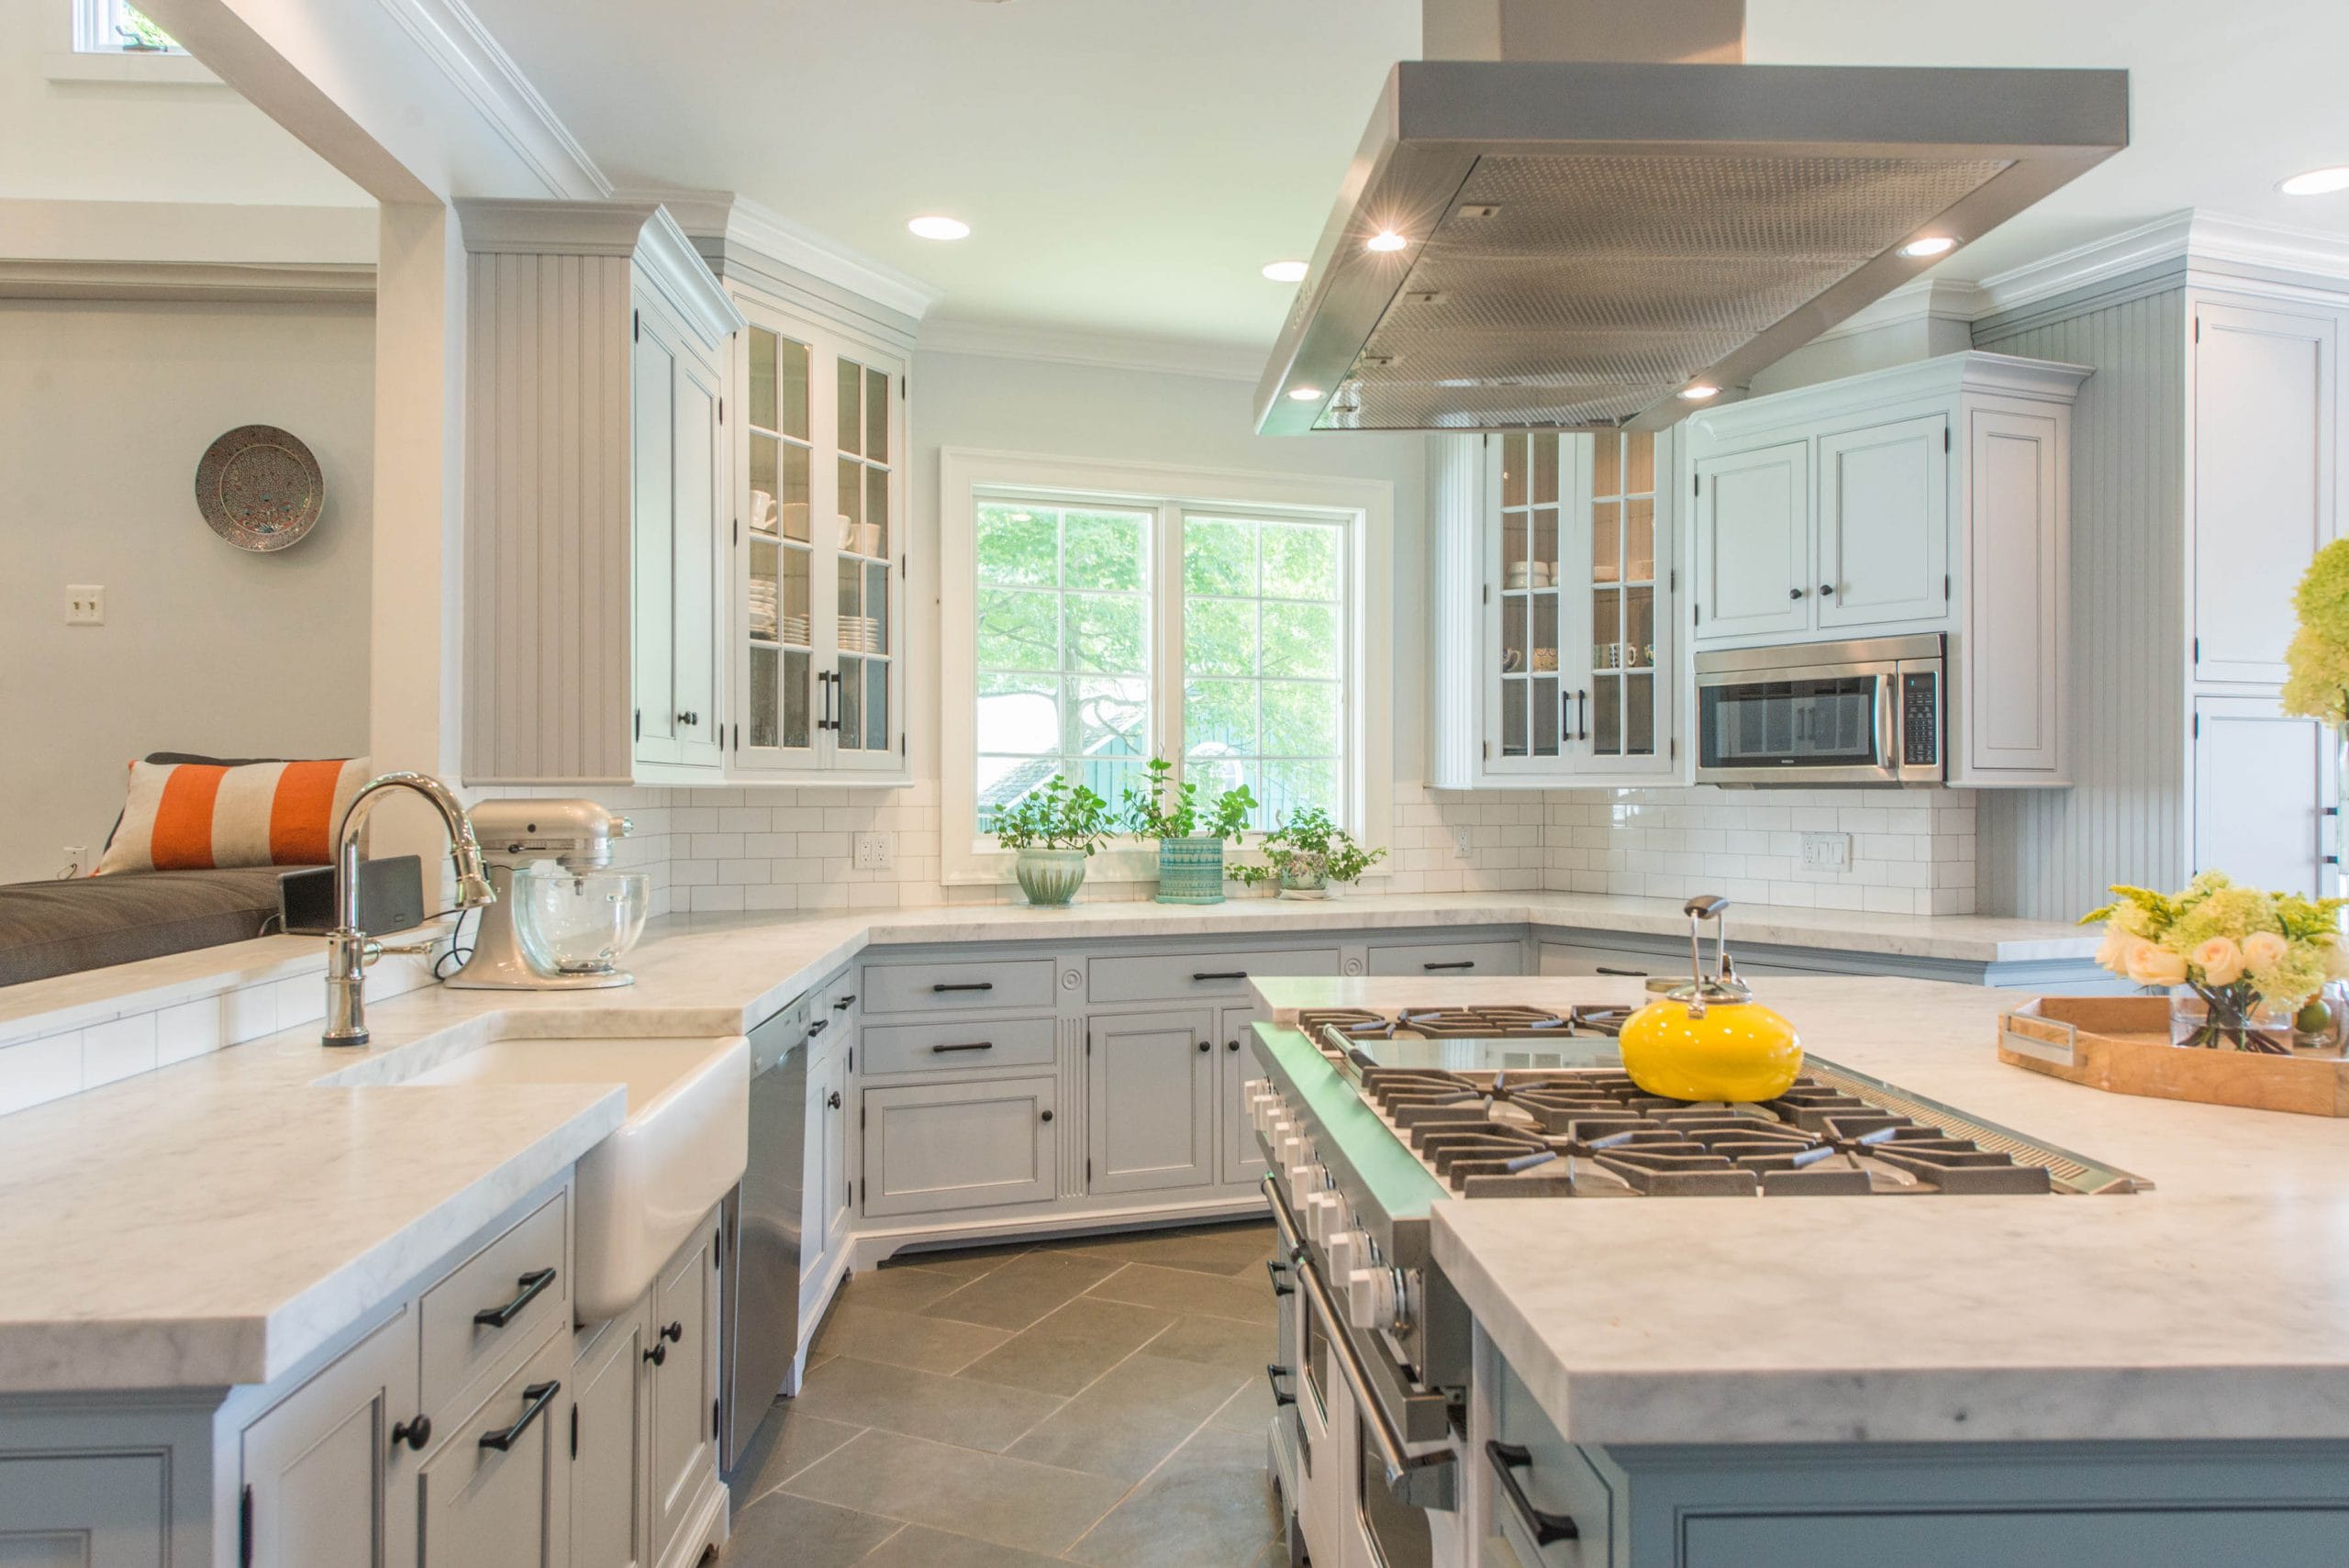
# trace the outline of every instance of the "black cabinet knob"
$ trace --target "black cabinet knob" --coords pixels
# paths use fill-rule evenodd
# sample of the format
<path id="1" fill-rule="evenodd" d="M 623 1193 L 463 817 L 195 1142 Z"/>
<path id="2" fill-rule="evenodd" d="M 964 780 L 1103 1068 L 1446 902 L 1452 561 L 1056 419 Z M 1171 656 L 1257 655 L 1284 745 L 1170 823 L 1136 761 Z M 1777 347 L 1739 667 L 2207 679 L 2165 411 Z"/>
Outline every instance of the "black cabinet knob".
<path id="1" fill-rule="evenodd" d="M 841 1094 L 833 1091 L 828 1097 L 827 1103 L 829 1108 L 838 1109 L 841 1107 L 843 1102 Z"/>
<path id="2" fill-rule="evenodd" d="M 691 712 L 682 712 L 676 715 L 676 720 L 679 724 L 686 726 L 697 726 L 699 722 L 697 715 Z"/>
<path id="3" fill-rule="evenodd" d="M 660 1330 L 660 1338 L 674 1343 L 682 1341 L 683 1326 L 681 1321 L 674 1320 Z"/>
<path id="4" fill-rule="evenodd" d="M 428 1416 L 419 1414 L 411 1420 L 395 1424 L 391 1431 L 392 1441 L 395 1444 L 405 1443 L 411 1451 L 421 1451 L 429 1442 L 432 1430 L 432 1423 Z"/>
<path id="5" fill-rule="evenodd" d="M 1235 1039 L 1227 1042 L 1227 1050 L 1231 1052 L 1237 1053 L 1241 1048 L 1239 1040 Z"/>
<path id="6" fill-rule="evenodd" d="M 1804 596 L 1806 591 L 1798 586 L 1789 588 L 1789 595 L 1790 600 L 1798 600 Z"/>
<path id="7" fill-rule="evenodd" d="M 1053 1121 L 1053 1111 L 1048 1108 L 1043 1110 L 1041 1114 L 1041 1120 L 1047 1123 Z"/>
<path id="8" fill-rule="evenodd" d="M 1834 585 L 1831 584 L 1821 584 L 1819 592 L 1822 597 L 1833 595 L 1834 590 Z"/>
<path id="9" fill-rule="evenodd" d="M 1212 1047 L 1211 1042 L 1204 1040 L 1197 1042 L 1197 1049 L 1202 1054 L 1211 1051 Z"/>
<path id="10" fill-rule="evenodd" d="M 657 1367 L 664 1365 L 667 1358 L 667 1345 L 663 1343 L 657 1343 L 643 1352 L 643 1360 Z"/>

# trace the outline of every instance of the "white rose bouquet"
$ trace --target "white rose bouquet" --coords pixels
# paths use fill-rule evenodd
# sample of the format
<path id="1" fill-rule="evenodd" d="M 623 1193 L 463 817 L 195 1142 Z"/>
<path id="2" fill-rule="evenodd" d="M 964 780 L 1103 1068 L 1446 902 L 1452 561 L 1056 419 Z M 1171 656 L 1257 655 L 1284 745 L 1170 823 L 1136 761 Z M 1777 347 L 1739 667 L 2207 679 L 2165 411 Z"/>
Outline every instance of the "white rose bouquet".
<path id="1" fill-rule="evenodd" d="M 2254 1020 L 2263 1012 L 2288 1018 L 2317 995 L 2328 979 L 2349 978 L 2349 952 L 2341 940 L 2340 912 L 2349 899 L 2314 899 L 2239 886 L 2221 873 L 2204 873 L 2176 895 L 2125 885 L 2112 887 L 2116 901 L 2082 917 L 2081 924 L 2103 921 L 2106 938 L 2097 956 L 2102 966 L 2143 986 L 2190 989 L 2205 1006 L 2204 1019 L 2183 1043 L 2204 1048 L 2274 1052 L 2288 1050 L 2288 1027 L 2282 1044 Z"/>

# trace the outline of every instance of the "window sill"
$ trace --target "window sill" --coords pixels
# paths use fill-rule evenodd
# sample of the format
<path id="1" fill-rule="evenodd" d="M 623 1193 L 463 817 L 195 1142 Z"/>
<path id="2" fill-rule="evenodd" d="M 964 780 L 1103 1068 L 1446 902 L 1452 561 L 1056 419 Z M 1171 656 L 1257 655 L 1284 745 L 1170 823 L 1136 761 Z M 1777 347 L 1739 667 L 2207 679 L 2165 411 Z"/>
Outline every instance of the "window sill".
<path id="1" fill-rule="evenodd" d="M 185 54 L 50 50 L 43 55 L 43 72 L 47 80 L 57 82 L 119 83 L 178 85 L 225 85 L 217 75 L 194 57 Z"/>

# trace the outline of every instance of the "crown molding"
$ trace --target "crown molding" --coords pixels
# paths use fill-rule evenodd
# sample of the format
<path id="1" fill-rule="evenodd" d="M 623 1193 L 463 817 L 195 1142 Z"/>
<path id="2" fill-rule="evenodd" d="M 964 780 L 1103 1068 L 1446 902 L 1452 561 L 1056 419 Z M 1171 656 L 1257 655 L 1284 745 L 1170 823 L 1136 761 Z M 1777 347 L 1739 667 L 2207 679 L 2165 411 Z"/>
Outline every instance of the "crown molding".
<path id="1" fill-rule="evenodd" d="M 638 201 L 548 201 L 500 198 L 460 199 L 456 203 L 465 250 L 472 253 L 561 254 L 632 256 L 659 209 L 658 204 Z"/>
<path id="2" fill-rule="evenodd" d="M 2012 313 L 2046 301 L 2165 267 L 2190 272 L 2294 278 L 2349 283 L 2349 236 L 2291 228 L 2198 209 L 2185 209 L 2123 231 L 1990 276 L 1977 284 L 1983 303 L 1976 318 Z"/>
<path id="3" fill-rule="evenodd" d="M 685 189 L 656 189 L 629 191 L 630 198 L 656 202 L 669 209 L 688 235 L 723 239 L 918 322 L 942 299 L 944 291 L 793 221 L 737 193 Z"/>
<path id="4" fill-rule="evenodd" d="M 1091 333 L 1060 331 L 989 323 L 947 320 L 927 324 L 918 345 L 921 350 L 1186 375 L 1254 384 L 1263 369 L 1264 350 L 1236 346 Z"/>
<path id="5" fill-rule="evenodd" d="M 372 305 L 376 291 L 373 263 L 329 263 L 125 261 L 51 258 L 48 259 L 0 259 L 0 299 L 37 299 L 339 304 Z"/>
<path id="6" fill-rule="evenodd" d="M 1936 318 L 1967 324 L 1987 313 L 1987 298 L 1980 285 L 1968 282 L 1927 277 L 1914 280 L 1857 311 L 1809 341 L 1817 343 Z"/>
<path id="7" fill-rule="evenodd" d="M 462 0 L 380 0 L 386 12 L 417 44 L 455 90 L 553 195 L 585 200 L 609 198 L 615 187 L 512 59 Z"/>

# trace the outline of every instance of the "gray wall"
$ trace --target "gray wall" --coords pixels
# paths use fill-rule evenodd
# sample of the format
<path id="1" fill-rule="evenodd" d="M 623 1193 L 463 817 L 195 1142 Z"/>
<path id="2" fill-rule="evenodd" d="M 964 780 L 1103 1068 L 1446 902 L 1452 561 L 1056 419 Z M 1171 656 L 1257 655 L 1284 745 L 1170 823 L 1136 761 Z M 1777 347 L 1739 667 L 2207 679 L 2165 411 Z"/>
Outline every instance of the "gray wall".
<path id="1" fill-rule="evenodd" d="M 1976 339 L 1983 350 L 2096 367 L 2078 396 L 2072 427 L 2072 668 L 2074 786 L 2071 790 L 1980 791 L 1977 810 L 1978 909 L 2050 920 L 2072 918 L 2101 903 L 2114 881 L 2172 887 L 2186 880 L 2188 801 L 2180 672 L 2186 667 L 2184 590 L 2186 314 L 2182 289 L 2172 289 Z"/>
<path id="2" fill-rule="evenodd" d="M 373 314 L 365 306 L 0 301 L 0 473 L 8 482 L 0 523 L 0 883 L 51 876 L 61 868 L 63 845 L 87 845 L 93 861 L 123 802 L 127 761 L 152 750 L 291 756 L 354 754 L 366 750 L 373 412 Z M 253 422 L 284 426 L 310 445 L 324 471 L 328 501 L 311 537 L 281 554 L 249 555 L 216 537 L 193 500 L 193 473 L 206 447 L 224 430 Z M 67 584 L 103 584 L 107 621 L 95 628 L 64 624 Z"/>

